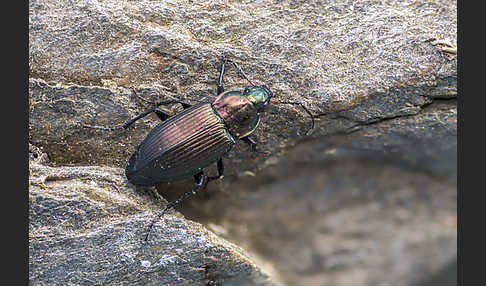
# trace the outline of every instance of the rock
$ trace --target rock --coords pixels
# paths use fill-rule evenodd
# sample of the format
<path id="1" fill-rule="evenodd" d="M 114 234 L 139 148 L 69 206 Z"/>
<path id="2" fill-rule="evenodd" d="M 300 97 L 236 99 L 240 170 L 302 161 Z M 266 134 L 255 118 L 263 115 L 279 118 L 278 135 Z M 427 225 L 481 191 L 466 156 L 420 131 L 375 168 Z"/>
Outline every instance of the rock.
<path id="1" fill-rule="evenodd" d="M 209 279 L 222 279 L 226 285 L 409 285 L 426 281 L 455 260 L 457 237 L 456 175 L 457 171 L 457 59 L 437 44 L 457 41 L 457 5 L 455 1 L 414 1 L 400 2 L 374 1 L 302 1 L 282 2 L 166 1 L 160 2 L 80 1 L 64 2 L 41 0 L 29 2 L 29 61 L 30 243 L 30 283 L 118 284 L 129 280 L 132 284 L 203 285 Z M 221 51 L 243 68 L 255 84 L 267 84 L 280 100 L 302 101 L 317 116 L 316 127 L 311 136 L 304 136 L 311 121 L 302 109 L 292 106 L 274 106 L 265 115 L 256 133 L 259 153 L 249 153 L 246 144 L 239 144 L 225 156 L 225 179 L 209 184 L 208 189 L 177 208 L 189 219 L 205 224 L 207 228 L 171 213 L 157 224 L 153 243 L 142 247 L 138 241 L 150 220 L 163 204 L 151 190 L 127 185 L 122 169 L 138 144 L 158 122 L 156 116 L 144 118 L 127 131 L 105 132 L 81 128 L 83 124 L 108 126 L 119 125 L 152 106 L 132 94 L 132 85 L 142 97 L 152 100 L 180 99 L 192 103 L 210 101 L 215 97 Z M 159 193 L 170 202 L 192 187 L 192 180 L 157 186 Z M 225 89 L 243 89 L 248 84 L 231 65 L 225 75 Z M 182 109 L 173 105 L 166 109 L 174 114 Z M 212 246 L 206 248 L 199 243 L 200 237 Z M 101 255 L 105 264 L 98 263 Z"/>
<path id="2" fill-rule="evenodd" d="M 309 3 L 305 1 L 269 6 L 263 2 L 255 4 L 212 2 L 185 5 L 181 2 L 140 2 L 135 3 L 117 1 L 58 3 L 54 1 L 34 1 L 30 3 L 29 54 L 30 142 L 43 147 L 54 163 L 85 163 L 124 166 L 127 158 L 157 121 L 152 119 L 143 120 L 125 134 L 100 132 L 80 128 L 83 124 L 102 125 L 119 125 L 149 107 L 131 94 L 130 87 L 135 86 L 144 98 L 163 100 L 177 98 L 193 103 L 212 100 L 215 94 L 221 51 L 240 64 L 257 84 L 267 84 L 280 99 L 301 101 L 316 113 L 338 114 L 353 121 L 366 122 L 418 113 L 421 107 L 431 103 L 436 97 L 451 98 L 456 96 L 456 59 L 450 60 L 435 46 L 430 43 L 430 38 L 446 38 L 455 43 L 456 37 L 456 23 L 455 2 L 431 2 L 424 6 L 419 0 L 415 4 L 359 3 Z M 282 106 L 267 113 L 257 133 L 263 151 L 274 154 L 299 139 L 310 122 L 302 110 L 289 106 Z M 350 120 L 327 120 L 328 116 L 323 116 L 313 136 L 318 137 L 345 130 Z M 234 69 L 229 68 L 224 81 L 227 89 L 242 88 L 248 84 Z M 237 161 L 248 169 L 257 167 L 261 161 L 246 163 Z"/>
<path id="3" fill-rule="evenodd" d="M 146 194 L 135 191 L 132 186 L 126 186 L 123 170 L 118 168 L 84 167 L 70 167 L 54 168 L 31 162 L 30 167 L 29 202 L 29 257 L 30 281 L 32 285 L 51 284 L 74 285 L 97 284 L 109 285 L 122 283 L 132 285 L 202 285 L 210 280 L 224 281 L 225 285 L 279 285 L 272 281 L 267 274 L 254 264 L 242 249 L 218 237 L 200 225 L 173 214 L 166 215 L 155 227 L 147 244 L 141 241 L 160 203 L 156 205 Z"/>
<path id="4" fill-rule="evenodd" d="M 454 142 L 456 122 L 456 107 L 447 102 L 434 104 L 414 116 L 396 118 L 363 126 L 353 133 L 334 136 L 328 140 L 309 140 L 289 149 L 280 157 L 268 162 L 268 166 L 255 177 L 243 175 L 230 185 L 223 182 L 225 192 L 217 193 L 204 200 L 191 200 L 182 204 L 181 211 L 186 217 L 208 224 L 212 230 L 225 229 L 220 235 L 248 249 L 257 249 L 260 258 L 274 267 L 279 279 L 290 285 L 411 285 L 434 275 L 457 257 L 457 182 L 456 178 L 457 146 Z"/>

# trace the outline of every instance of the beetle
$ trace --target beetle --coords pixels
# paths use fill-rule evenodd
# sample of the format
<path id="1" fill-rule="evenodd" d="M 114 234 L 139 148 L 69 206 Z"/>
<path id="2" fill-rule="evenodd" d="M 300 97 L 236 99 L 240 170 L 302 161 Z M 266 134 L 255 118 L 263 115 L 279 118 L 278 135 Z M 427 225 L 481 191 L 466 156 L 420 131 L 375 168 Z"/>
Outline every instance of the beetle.
<path id="1" fill-rule="evenodd" d="M 287 104 L 300 106 L 310 115 L 312 122 L 311 131 L 314 127 L 314 116 L 302 103 L 288 101 L 284 102 L 276 100 L 273 94 L 266 85 L 255 85 L 235 62 L 226 58 L 223 52 L 221 59 L 221 66 L 217 86 L 217 98 L 212 102 L 207 102 L 194 105 L 178 100 L 173 100 L 153 102 L 140 97 L 133 88 L 134 93 L 145 101 L 154 104 L 155 107 L 131 119 L 121 126 L 111 127 L 86 125 L 82 127 L 111 131 L 120 129 L 125 130 L 138 120 L 152 113 L 156 114 L 162 122 L 155 127 L 140 144 L 129 160 L 125 172 L 127 178 L 130 183 L 141 186 L 154 186 L 159 184 L 178 180 L 193 176 L 195 180 L 195 187 L 190 191 L 185 193 L 178 199 L 168 204 L 151 223 L 145 236 L 144 242 L 148 240 L 149 235 L 154 225 L 167 211 L 206 187 L 207 183 L 223 177 L 224 168 L 222 157 L 232 149 L 238 139 L 246 143 L 254 152 L 257 144 L 250 136 L 257 128 L 260 122 L 260 116 L 270 104 Z M 242 77 L 251 84 L 242 92 L 238 90 L 224 91 L 223 79 L 227 62 L 232 63 Z M 184 110 L 172 116 L 157 107 L 171 104 L 180 104 Z M 218 176 L 207 176 L 202 169 L 213 163 L 217 164 Z"/>

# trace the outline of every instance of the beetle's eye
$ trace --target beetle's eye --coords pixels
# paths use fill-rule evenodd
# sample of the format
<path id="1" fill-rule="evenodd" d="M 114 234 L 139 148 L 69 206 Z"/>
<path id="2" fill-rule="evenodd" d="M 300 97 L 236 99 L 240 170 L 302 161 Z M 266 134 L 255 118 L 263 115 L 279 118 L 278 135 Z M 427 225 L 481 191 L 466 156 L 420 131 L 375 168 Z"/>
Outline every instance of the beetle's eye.
<path id="1" fill-rule="evenodd" d="M 245 94 L 252 90 L 254 87 L 250 86 L 246 88 L 245 88 L 244 92 Z"/>

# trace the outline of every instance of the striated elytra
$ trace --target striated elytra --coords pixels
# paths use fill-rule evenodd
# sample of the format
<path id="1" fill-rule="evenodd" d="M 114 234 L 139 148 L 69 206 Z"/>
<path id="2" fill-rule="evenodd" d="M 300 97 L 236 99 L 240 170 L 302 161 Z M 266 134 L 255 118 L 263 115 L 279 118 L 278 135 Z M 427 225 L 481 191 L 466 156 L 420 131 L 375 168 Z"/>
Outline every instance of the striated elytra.
<path id="1" fill-rule="evenodd" d="M 230 91 L 222 93 L 213 103 L 205 103 L 192 106 L 162 122 L 152 130 L 131 157 L 126 168 L 126 176 L 132 184 L 149 186 L 181 179 L 197 174 L 205 167 L 217 161 L 234 146 L 236 140 L 244 138 L 251 134 L 257 127 L 260 120 L 258 106 L 263 105 L 270 99 L 270 91 L 265 87 L 252 87 L 243 92 L 237 91 Z"/>
<path id="2" fill-rule="evenodd" d="M 283 104 L 300 105 L 312 118 L 312 130 L 314 126 L 314 117 L 304 105 L 299 102 L 281 102 L 274 99 L 271 91 L 265 85 L 255 86 L 252 82 L 235 62 L 226 59 L 223 53 L 220 72 L 217 85 L 217 98 L 212 102 L 193 105 L 177 100 L 173 100 L 158 102 L 151 102 L 142 98 L 145 101 L 152 103 L 155 107 L 135 117 L 121 126 L 113 127 L 106 127 L 87 125 L 83 127 L 110 131 L 120 129 L 125 130 L 138 120 L 152 113 L 156 114 L 162 122 L 154 128 L 140 144 L 129 160 L 125 171 L 128 181 L 134 185 L 147 186 L 153 186 L 160 183 L 169 182 L 193 176 L 196 184 L 192 191 L 187 192 L 177 200 L 170 203 L 160 212 L 150 225 L 144 240 L 146 241 L 155 222 L 168 210 L 205 187 L 208 182 L 222 177 L 224 169 L 222 158 L 235 144 L 238 139 L 248 144 L 254 150 L 257 142 L 249 136 L 256 130 L 260 121 L 260 114 L 265 111 L 268 104 Z M 247 80 L 250 84 L 243 92 L 235 90 L 224 92 L 223 77 L 225 70 L 226 62 L 231 62 L 237 69 L 241 76 Z M 181 104 L 184 110 L 172 116 L 157 107 L 170 104 Z M 217 163 L 218 176 L 206 176 L 202 170 L 213 163 Z"/>

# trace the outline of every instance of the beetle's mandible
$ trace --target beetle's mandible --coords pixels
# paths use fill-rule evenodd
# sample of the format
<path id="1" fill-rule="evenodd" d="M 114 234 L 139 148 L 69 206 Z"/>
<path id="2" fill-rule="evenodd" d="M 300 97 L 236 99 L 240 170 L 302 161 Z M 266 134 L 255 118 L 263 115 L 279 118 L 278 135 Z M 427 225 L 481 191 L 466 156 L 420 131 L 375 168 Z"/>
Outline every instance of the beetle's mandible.
<path id="1" fill-rule="evenodd" d="M 120 126 L 114 127 L 108 127 L 85 125 L 83 127 L 110 131 L 120 129 L 125 130 L 138 120 L 152 113 L 156 114 L 162 122 L 150 132 L 130 158 L 125 171 L 128 181 L 134 185 L 147 186 L 154 186 L 160 183 L 169 182 L 193 176 L 196 184 L 193 190 L 187 192 L 177 200 L 170 203 L 160 212 L 150 225 L 144 240 L 146 241 L 154 225 L 168 210 L 205 187 L 208 182 L 222 177 L 224 169 L 222 158 L 235 144 L 238 139 L 248 144 L 254 150 L 256 146 L 256 141 L 249 137 L 259 125 L 261 113 L 265 111 L 269 104 L 282 104 L 299 105 L 310 115 L 312 122 L 311 130 L 314 128 L 314 117 L 308 109 L 300 102 L 283 102 L 276 100 L 266 85 L 256 86 L 235 62 L 225 58 L 223 53 L 221 60 L 221 67 L 217 84 L 217 98 L 212 102 L 193 105 L 177 100 L 154 102 L 142 99 L 155 105 L 155 107 L 139 115 Z M 234 90 L 224 92 L 223 77 L 227 62 L 231 62 L 242 76 L 251 84 L 243 92 Z M 160 105 L 181 104 L 184 110 L 173 116 L 158 108 Z M 214 163 L 217 164 L 218 176 L 206 176 L 202 169 Z"/>

